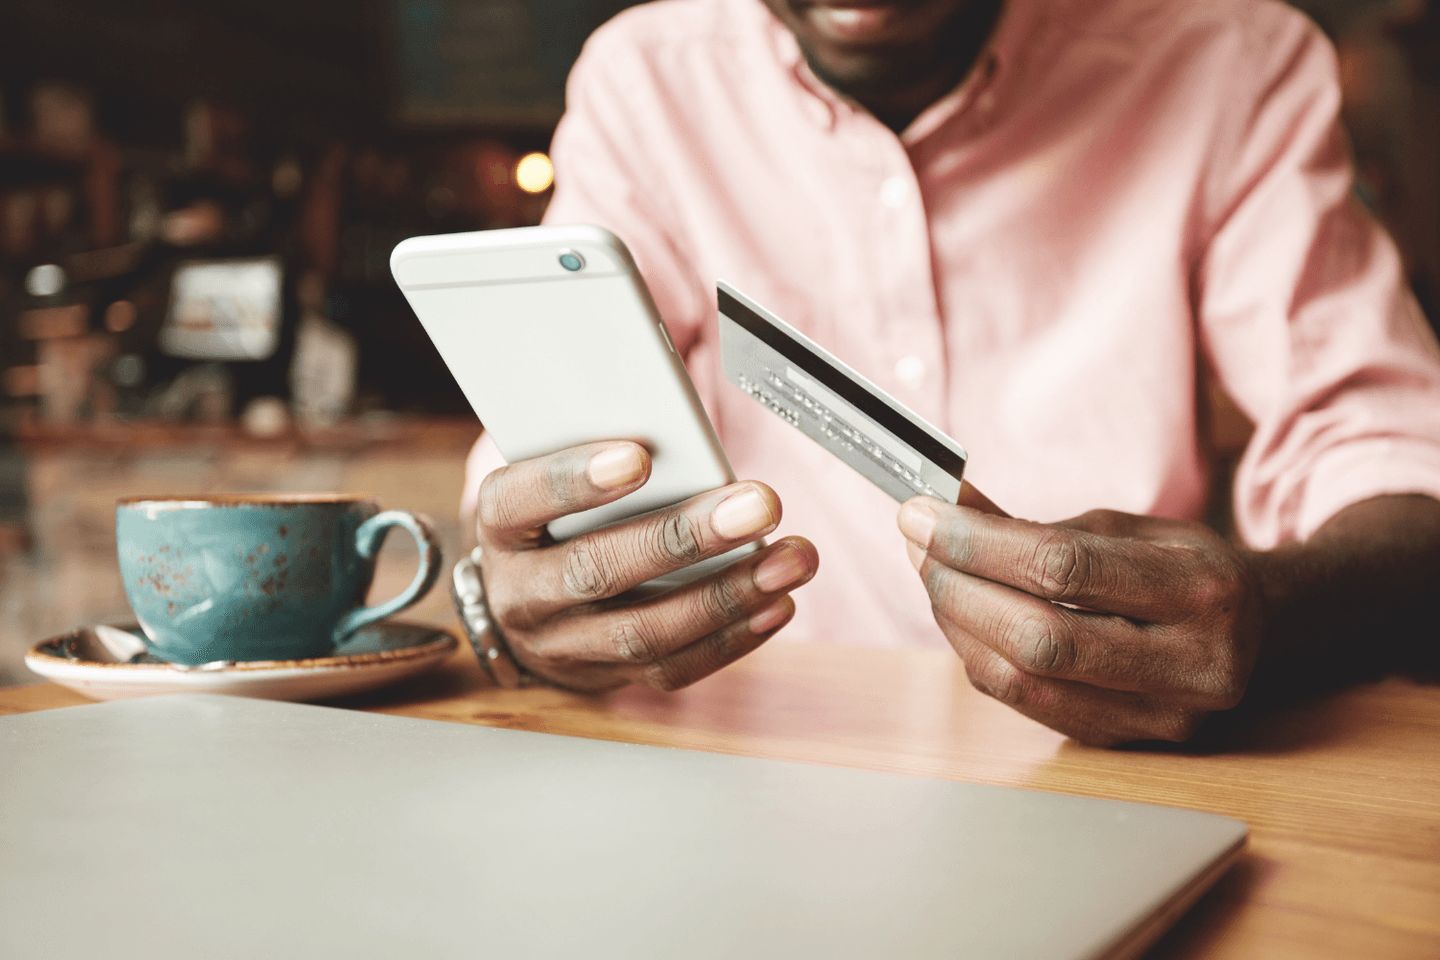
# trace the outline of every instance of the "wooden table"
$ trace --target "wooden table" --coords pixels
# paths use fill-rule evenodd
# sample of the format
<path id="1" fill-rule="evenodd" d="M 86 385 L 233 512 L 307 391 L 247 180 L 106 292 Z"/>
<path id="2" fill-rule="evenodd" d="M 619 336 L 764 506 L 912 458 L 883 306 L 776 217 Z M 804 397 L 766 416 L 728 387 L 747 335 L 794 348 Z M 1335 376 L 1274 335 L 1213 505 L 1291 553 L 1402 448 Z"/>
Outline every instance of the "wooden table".
<path id="1" fill-rule="evenodd" d="M 777 640 L 739 664 L 676 695 L 636 689 L 591 698 L 547 689 L 503 691 L 490 688 L 468 651 L 460 650 L 444 669 L 344 706 L 378 712 L 1148 802 L 1207 810 L 1243 819 L 1252 829 L 1251 844 L 1241 860 L 1156 948 L 1151 956 L 1169 958 L 1440 958 L 1440 687 L 1396 679 L 1361 687 L 1264 717 L 1199 744 L 1179 748 L 1107 751 L 1078 745 L 974 692 L 949 653 L 790 644 Z M 81 704 L 86 698 L 54 685 L 39 684 L 0 689 L 0 714 Z"/>

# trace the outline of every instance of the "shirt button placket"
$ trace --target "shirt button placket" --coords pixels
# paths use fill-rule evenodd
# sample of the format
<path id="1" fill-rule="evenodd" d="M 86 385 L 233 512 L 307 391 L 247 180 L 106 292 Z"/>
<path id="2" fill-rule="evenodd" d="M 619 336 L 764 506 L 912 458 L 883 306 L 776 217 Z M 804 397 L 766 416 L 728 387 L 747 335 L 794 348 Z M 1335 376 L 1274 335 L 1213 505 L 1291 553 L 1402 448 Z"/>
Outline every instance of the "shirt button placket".
<path id="1" fill-rule="evenodd" d="M 880 181 L 879 194 L 883 243 L 874 250 L 884 265 L 882 293 L 884 317 L 891 329 L 884 331 L 884 343 L 893 360 L 892 374 L 898 399 L 938 425 L 944 425 L 945 393 L 943 338 L 931 266 L 930 235 L 916 176 L 911 170 L 909 154 L 898 141 L 893 145 L 905 172 L 892 172 Z"/>
<path id="2" fill-rule="evenodd" d="M 880 192 L 880 199 L 883 206 L 891 211 L 898 210 L 904 206 L 910 190 L 910 186 L 906 178 L 893 174 L 882 182 Z"/>
<path id="3" fill-rule="evenodd" d="M 895 376 L 905 386 L 913 390 L 919 389 L 923 385 L 926 372 L 926 365 L 923 359 L 914 355 L 907 355 L 896 362 L 894 369 Z"/>

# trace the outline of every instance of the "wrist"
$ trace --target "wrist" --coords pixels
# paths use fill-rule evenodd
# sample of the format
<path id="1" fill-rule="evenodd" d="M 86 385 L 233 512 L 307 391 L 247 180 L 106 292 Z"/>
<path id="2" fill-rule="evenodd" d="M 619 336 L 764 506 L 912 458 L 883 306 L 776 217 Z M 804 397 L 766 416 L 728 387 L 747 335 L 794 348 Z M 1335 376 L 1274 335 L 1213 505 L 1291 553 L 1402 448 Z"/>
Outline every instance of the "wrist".
<path id="1" fill-rule="evenodd" d="M 1260 644 L 1256 664 L 1256 673 L 1294 660 L 1301 637 L 1294 628 L 1297 618 L 1312 607 L 1311 600 L 1323 579 L 1318 558 L 1304 544 L 1290 543 L 1268 550 L 1245 550 L 1240 554 L 1258 595 Z"/>
<path id="2" fill-rule="evenodd" d="M 1313 690 L 1380 676 L 1393 670 L 1406 669 L 1435 654 L 1431 613 L 1440 576 L 1440 503 L 1423 496 L 1384 496 L 1354 504 L 1334 516 L 1306 541 L 1285 544 L 1267 551 L 1249 551 L 1242 554 L 1259 588 L 1264 614 L 1257 672 L 1261 686 Z"/>

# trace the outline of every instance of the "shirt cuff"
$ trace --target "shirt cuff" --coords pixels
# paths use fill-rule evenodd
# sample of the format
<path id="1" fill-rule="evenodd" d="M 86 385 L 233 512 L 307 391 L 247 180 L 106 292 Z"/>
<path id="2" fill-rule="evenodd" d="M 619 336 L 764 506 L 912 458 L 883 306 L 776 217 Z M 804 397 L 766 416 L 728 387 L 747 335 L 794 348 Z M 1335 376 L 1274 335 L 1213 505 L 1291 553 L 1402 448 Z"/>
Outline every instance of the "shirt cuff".
<path id="1" fill-rule="evenodd" d="M 1388 495 L 1421 494 L 1440 500 L 1440 445 L 1416 438 L 1381 437 L 1347 443 L 1323 453 L 1312 464 L 1299 499 L 1290 530 L 1281 529 L 1279 540 L 1307 540 L 1337 513 L 1352 505 L 1374 497 Z"/>

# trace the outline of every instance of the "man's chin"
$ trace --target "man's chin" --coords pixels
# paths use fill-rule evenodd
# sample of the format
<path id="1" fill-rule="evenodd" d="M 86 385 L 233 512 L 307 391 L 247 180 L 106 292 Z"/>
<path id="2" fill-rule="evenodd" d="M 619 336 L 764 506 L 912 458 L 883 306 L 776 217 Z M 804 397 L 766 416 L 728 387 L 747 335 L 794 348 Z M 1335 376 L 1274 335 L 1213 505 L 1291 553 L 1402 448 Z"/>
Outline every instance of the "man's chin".
<path id="1" fill-rule="evenodd" d="M 829 62 L 820 60 L 802 42 L 801 47 L 811 71 L 819 80 L 838 93 L 858 100 L 891 94 L 903 90 L 926 75 L 924 65 L 913 59 L 909 60 L 878 52 L 857 53 Z"/>

